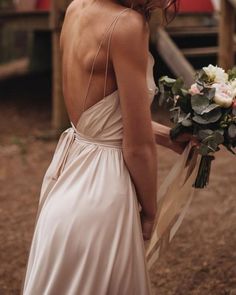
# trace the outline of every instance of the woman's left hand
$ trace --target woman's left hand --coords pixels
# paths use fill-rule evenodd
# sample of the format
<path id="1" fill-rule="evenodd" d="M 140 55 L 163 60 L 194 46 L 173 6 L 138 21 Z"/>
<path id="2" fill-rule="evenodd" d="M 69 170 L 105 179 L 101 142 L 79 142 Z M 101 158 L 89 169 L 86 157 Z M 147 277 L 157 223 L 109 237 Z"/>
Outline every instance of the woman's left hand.
<path id="1" fill-rule="evenodd" d="M 154 230 L 155 218 L 149 219 L 141 210 L 140 214 L 141 224 L 142 228 L 143 240 L 146 241 L 150 240 L 152 236 L 153 230 Z"/>
<path id="2" fill-rule="evenodd" d="M 198 146 L 200 145 L 200 141 L 193 135 L 189 133 L 182 133 L 174 140 L 172 140 L 172 150 L 176 152 L 177 153 L 182 154 L 186 147 L 189 143 L 191 141 L 194 146 Z"/>

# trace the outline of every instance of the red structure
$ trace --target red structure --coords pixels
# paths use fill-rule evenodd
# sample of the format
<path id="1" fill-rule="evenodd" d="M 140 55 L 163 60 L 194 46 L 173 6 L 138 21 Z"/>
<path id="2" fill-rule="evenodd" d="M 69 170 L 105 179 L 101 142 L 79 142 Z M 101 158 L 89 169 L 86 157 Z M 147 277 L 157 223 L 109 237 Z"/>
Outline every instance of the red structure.
<path id="1" fill-rule="evenodd" d="M 180 12 L 213 12 L 214 8 L 213 7 L 211 0 L 196 0 L 198 1 L 192 0 L 180 0 Z"/>
<path id="2" fill-rule="evenodd" d="M 211 0 L 196 0 L 198 1 L 192 0 L 180 0 L 180 12 L 213 12 L 213 6 L 211 2 Z M 37 3 L 36 8 L 42 10 L 49 10 L 50 8 L 51 0 L 38 0 Z"/>
<path id="3" fill-rule="evenodd" d="M 49 10 L 50 8 L 51 1 L 49 0 L 38 0 L 36 6 L 37 9 L 42 10 Z"/>

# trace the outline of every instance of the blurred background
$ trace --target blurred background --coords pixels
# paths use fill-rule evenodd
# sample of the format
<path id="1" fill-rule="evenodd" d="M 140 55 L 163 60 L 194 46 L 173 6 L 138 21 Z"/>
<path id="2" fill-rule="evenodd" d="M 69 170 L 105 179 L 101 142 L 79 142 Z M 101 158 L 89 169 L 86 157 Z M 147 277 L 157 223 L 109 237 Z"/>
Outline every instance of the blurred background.
<path id="1" fill-rule="evenodd" d="M 21 283 L 24 272 L 33 231 L 42 179 L 53 154 L 60 132 L 68 126 L 68 120 L 64 106 L 61 85 L 61 68 L 58 41 L 65 11 L 70 2 L 65 0 L 0 0 L 0 180 L 0 295 L 20 294 Z M 223 149 L 217 155 L 213 164 L 210 184 L 206 190 L 196 192 L 193 202 L 180 230 L 166 253 L 153 268 L 151 276 L 154 294 L 163 295 L 236 295 L 236 189 L 235 178 L 236 172 L 235 157 Z M 162 17 L 159 11 L 154 14 L 150 22 L 151 34 L 150 49 L 155 59 L 154 75 L 156 80 L 162 75 L 183 76 L 187 85 L 191 84 L 196 70 L 211 63 L 216 64 L 228 69 L 235 65 L 235 24 L 236 0 L 201 0 L 195 1 L 181 0 L 179 13 L 175 20 L 166 27 L 162 27 Z M 159 185 L 178 156 L 174 153 L 159 146 Z M 155 98 L 151 107 L 153 120 L 169 125 L 169 116 L 167 111 L 160 108 Z"/>

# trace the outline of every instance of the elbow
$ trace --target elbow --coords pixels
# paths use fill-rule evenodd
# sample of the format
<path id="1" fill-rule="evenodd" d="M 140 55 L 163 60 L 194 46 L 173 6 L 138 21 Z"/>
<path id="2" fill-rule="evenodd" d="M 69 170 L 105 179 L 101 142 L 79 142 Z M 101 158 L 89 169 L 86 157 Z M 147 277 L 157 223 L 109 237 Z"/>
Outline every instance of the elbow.
<path id="1" fill-rule="evenodd" d="M 124 146 L 122 147 L 123 153 L 126 157 L 131 158 L 143 158 L 149 160 L 147 159 L 153 158 L 156 154 L 157 153 L 155 141 L 150 143 L 143 144 L 131 146 Z"/>

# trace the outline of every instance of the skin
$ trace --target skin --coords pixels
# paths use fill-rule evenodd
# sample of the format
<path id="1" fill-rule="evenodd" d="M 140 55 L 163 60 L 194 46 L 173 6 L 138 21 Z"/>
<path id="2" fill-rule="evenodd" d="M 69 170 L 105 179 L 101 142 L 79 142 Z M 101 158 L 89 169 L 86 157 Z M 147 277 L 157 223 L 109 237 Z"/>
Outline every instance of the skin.
<path id="1" fill-rule="evenodd" d="M 149 29 L 146 20 L 142 14 L 134 9 L 144 4 L 143 0 L 135 0 L 132 8 L 121 15 L 112 35 L 108 72 L 106 96 L 118 89 L 123 122 L 123 141 L 122 145 L 124 160 L 136 189 L 138 200 L 142 208 L 140 215 L 144 240 L 150 239 L 152 233 L 156 210 L 157 174 L 157 153 L 156 144 L 162 145 L 178 153 L 182 153 L 187 143 L 192 139 L 190 135 L 183 135 L 176 141 L 171 141 L 169 135 L 170 128 L 152 121 L 147 87 L 146 74 L 148 61 L 149 39 Z M 66 14 L 62 30 L 60 43 L 62 55 L 63 75 L 63 90 L 69 118 L 76 126 L 82 113 L 88 82 L 93 60 L 103 33 L 118 14 L 127 7 L 131 6 L 130 0 L 121 3 L 113 0 L 74 0 L 68 8 Z M 85 105 L 85 110 L 92 106 L 103 98 L 105 67 L 107 45 L 105 41 L 96 60 L 92 82 Z"/>

